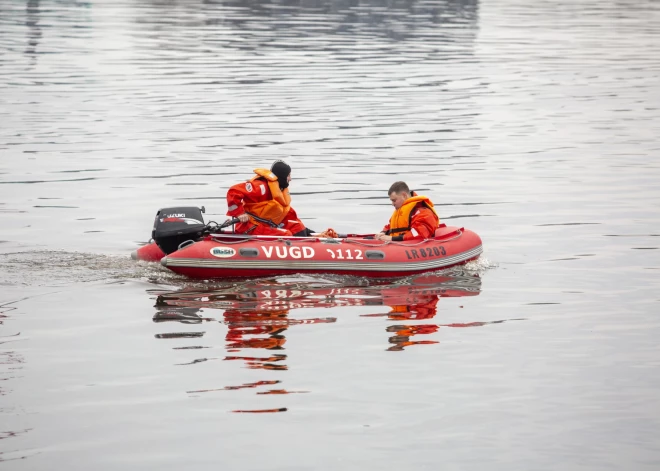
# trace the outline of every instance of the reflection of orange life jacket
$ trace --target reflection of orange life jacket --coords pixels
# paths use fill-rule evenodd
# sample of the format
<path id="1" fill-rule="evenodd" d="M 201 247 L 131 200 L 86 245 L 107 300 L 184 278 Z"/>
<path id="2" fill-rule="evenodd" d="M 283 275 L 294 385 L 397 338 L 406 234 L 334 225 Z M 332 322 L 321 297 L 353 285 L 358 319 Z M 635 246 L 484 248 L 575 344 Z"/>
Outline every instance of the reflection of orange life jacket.
<path id="1" fill-rule="evenodd" d="M 411 222 L 414 208 L 420 203 L 431 210 L 436 220 L 436 226 L 439 221 L 439 218 L 434 208 L 433 204 L 428 197 L 415 195 L 407 199 L 399 209 L 396 209 L 390 219 L 389 228 L 389 233 L 392 234 L 409 231 L 411 227 Z"/>
<path id="2" fill-rule="evenodd" d="M 436 314 L 436 306 L 439 299 L 436 297 L 425 303 L 419 303 L 411 306 L 403 305 L 399 305 L 391 306 L 393 310 L 388 313 L 388 318 L 401 320 L 408 319 L 426 319 L 433 318 Z"/>
<path id="3" fill-rule="evenodd" d="M 227 349 L 237 349 L 252 348 L 273 350 L 276 349 L 281 349 L 286 342 L 286 338 L 281 335 L 275 335 L 275 336 L 264 338 L 236 339 L 228 339 Z"/>
<path id="4" fill-rule="evenodd" d="M 279 186 L 278 180 L 274 173 L 266 169 L 253 169 L 257 175 L 250 180 L 253 181 L 262 178 L 266 180 L 273 199 L 255 203 L 246 203 L 244 206 L 246 212 L 257 217 L 271 221 L 277 225 L 281 223 L 290 209 L 291 199 L 288 188 L 282 191 Z M 258 225 L 260 223 L 251 217 L 251 222 Z"/>

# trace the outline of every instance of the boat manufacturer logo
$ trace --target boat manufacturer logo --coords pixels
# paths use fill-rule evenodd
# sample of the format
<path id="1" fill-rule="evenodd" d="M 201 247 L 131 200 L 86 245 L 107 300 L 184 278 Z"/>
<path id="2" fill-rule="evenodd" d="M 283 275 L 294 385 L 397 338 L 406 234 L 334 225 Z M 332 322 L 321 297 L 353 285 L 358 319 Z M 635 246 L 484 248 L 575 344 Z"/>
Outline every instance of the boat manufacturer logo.
<path id="1" fill-rule="evenodd" d="M 225 247 L 219 246 L 221 247 L 214 247 L 210 249 L 210 253 L 215 257 L 222 258 L 227 258 L 232 257 L 236 254 L 236 250 L 233 248 L 229 247 Z"/>

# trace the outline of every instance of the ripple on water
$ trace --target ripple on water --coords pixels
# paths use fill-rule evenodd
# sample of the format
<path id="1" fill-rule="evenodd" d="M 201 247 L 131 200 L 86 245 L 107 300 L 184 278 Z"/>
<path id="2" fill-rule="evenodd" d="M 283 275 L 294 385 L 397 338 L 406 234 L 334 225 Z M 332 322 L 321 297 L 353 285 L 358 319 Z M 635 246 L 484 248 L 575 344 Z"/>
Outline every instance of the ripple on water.
<path id="1" fill-rule="evenodd" d="M 227 436 L 223 463 L 227 469 L 259 468 L 239 451 L 258 443 L 261 457 L 277 456 L 281 468 L 314 468 L 337 459 L 335 449 L 349 450 L 344 464 L 355 469 L 432 468 L 440 455 L 447 469 L 488 468 L 504 462 L 515 468 L 657 469 L 658 433 L 657 248 L 660 3 L 656 0 L 305 0 L 100 0 L 78 2 L 0 1 L 0 211 L 3 227 L 0 258 L 1 296 L 72 283 L 113 282 L 103 294 L 91 283 L 79 286 L 83 303 L 68 296 L 0 306 L 5 352 L 0 354 L 3 423 L 0 459 L 35 469 L 59 468 L 75 462 L 81 470 L 117 466 L 186 469 L 192 461 L 217 462 L 218 436 Z M 207 206 L 213 216 L 224 215 L 226 189 L 279 157 L 293 164 L 292 202 L 302 220 L 348 233 L 378 231 L 391 215 L 386 189 L 400 178 L 435 201 L 442 220 L 454 219 L 479 233 L 497 262 L 485 258 L 417 280 L 297 276 L 222 283 L 186 280 L 160 266 L 96 252 L 117 253 L 149 231 L 155 209 L 183 202 Z M 87 306 L 112 304 L 113 317 L 87 315 Z M 138 299 L 119 295 L 129 292 L 122 279 L 137 279 Z M 273 419 L 246 414 L 290 411 Z M 303 452 L 282 453 L 282 439 Z M 481 291 L 481 274 L 495 281 Z"/>
<path id="2" fill-rule="evenodd" d="M 183 281 L 182 277 L 166 269 L 159 264 L 133 261 L 129 256 L 105 255 L 80 252 L 52 251 L 30 251 L 0 254 L 0 285 L 9 287 L 16 286 L 41 286 L 48 287 L 63 286 L 81 282 L 110 281 L 115 281 L 119 279 L 146 279 L 158 283 L 163 283 Z"/>

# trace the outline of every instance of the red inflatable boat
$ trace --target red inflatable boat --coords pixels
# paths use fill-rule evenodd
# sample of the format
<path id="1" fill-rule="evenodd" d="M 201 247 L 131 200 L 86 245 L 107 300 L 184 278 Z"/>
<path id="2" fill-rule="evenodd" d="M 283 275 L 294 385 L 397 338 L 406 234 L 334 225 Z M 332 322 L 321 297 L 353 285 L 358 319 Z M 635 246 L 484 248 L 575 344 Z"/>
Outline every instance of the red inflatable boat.
<path id="1" fill-rule="evenodd" d="M 482 242 L 479 236 L 470 230 L 443 225 L 437 229 L 434 238 L 420 241 L 382 242 L 369 235 L 347 235 L 331 238 L 315 236 L 307 237 L 252 236 L 227 232 L 224 227 L 238 220 L 228 221 L 221 225 L 213 222 L 204 224 L 202 214 L 205 208 L 180 207 L 162 209 L 157 212 L 152 233 L 153 242 L 133 252 L 132 257 L 137 260 L 160 261 L 162 265 L 179 274 L 202 279 L 263 277 L 296 274 L 335 274 L 383 278 L 407 276 L 446 268 L 477 259 L 482 252 Z"/>
<path id="2" fill-rule="evenodd" d="M 447 268 L 477 259 L 482 252 L 482 241 L 477 234 L 464 228 L 445 226 L 437 230 L 434 238 L 422 241 L 382 242 L 368 235 L 336 238 L 302 237 L 248 236 L 221 232 L 202 236 L 200 240 L 181 243 L 174 252 L 167 254 L 155 242 L 141 248 L 133 253 L 133 259 L 157 261 L 174 272 L 194 278 L 204 279 L 261 277 L 294 274 L 321 274 L 325 273 L 383 278 L 405 276 Z"/>

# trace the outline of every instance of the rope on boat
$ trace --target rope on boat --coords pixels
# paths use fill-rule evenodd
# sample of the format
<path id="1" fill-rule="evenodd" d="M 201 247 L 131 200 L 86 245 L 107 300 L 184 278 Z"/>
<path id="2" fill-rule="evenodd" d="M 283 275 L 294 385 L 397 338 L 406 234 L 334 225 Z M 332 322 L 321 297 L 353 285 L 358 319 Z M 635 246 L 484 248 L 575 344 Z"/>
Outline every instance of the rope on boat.
<path id="1" fill-rule="evenodd" d="M 348 244 L 349 243 L 350 243 L 367 247 L 382 247 L 391 243 L 393 242 L 391 241 L 383 241 L 383 242 L 379 244 L 360 242 L 362 241 L 351 239 L 345 239 L 344 242 Z"/>
<path id="2" fill-rule="evenodd" d="M 402 246 L 407 247 L 414 247 L 434 240 L 436 239 L 425 239 L 415 243 L 407 243 L 403 241 L 386 241 L 381 244 L 375 244 L 365 243 L 359 240 L 353 239 L 344 239 L 345 243 L 351 243 L 364 246 L 371 247 L 381 247 L 390 244 Z M 450 241 L 455 240 L 462 236 L 462 232 L 459 228 L 457 235 L 453 237 L 448 239 L 443 239 L 442 242 L 446 242 Z"/>
<path id="3" fill-rule="evenodd" d="M 320 242 L 329 241 L 335 241 L 332 243 L 350 243 L 367 247 L 382 247 L 390 244 L 408 247 L 414 247 L 435 240 L 433 239 L 426 239 L 413 243 L 402 241 L 386 241 L 376 244 L 363 242 L 359 239 L 345 238 L 330 238 L 308 237 L 296 237 L 293 241 L 298 242 L 305 241 L 312 242 L 316 241 Z M 255 240 L 248 236 L 247 235 L 244 239 L 240 239 L 234 242 L 223 240 L 222 243 L 228 245 L 237 244 Z M 287 245 L 291 245 L 292 239 L 274 238 L 272 239 L 266 239 L 262 242 L 282 242 Z M 455 240 L 462 236 L 462 232 L 459 228 L 455 237 L 441 240 L 444 242 Z M 212 237 L 217 234 L 211 234 Z"/>

